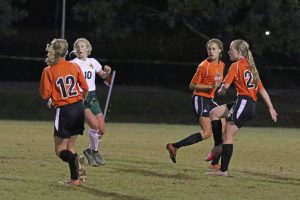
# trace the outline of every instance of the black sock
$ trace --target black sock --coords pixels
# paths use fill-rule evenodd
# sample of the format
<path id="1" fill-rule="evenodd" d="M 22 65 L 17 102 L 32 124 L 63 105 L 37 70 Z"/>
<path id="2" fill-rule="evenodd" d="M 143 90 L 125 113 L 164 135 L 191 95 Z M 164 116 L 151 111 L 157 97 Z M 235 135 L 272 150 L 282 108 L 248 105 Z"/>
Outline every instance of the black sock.
<path id="1" fill-rule="evenodd" d="M 199 141 L 203 140 L 202 135 L 201 136 L 200 132 L 196 132 L 198 133 L 195 133 L 189 136 L 178 142 L 173 144 L 174 147 L 178 149 L 179 148 L 184 146 L 188 146 L 199 142 Z"/>
<path id="2" fill-rule="evenodd" d="M 60 153 L 59 157 L 65 162 L 68 162 L 69 164 L 70 160 L 74 159 L 74 154 L 68 150 L 62 150 Z"/>
<path id="3" fill-rule="evenodd" d="M 76 164 L 76 158 L 74 154 L 68 150 L 62 150 L 60 153 L 60 157 L 64 162 L 68 162 L 69 163 L 70 173 L 71 179 L 76 180 L 78 179 L 78 166 Z"/>
<path id="4" fill-rule="evenodd" d="M 217 156 L 213 158 L 213 159 L 211 163 L 211 165 L 217 165 L 218 164 L 221 157 L 221 154 Z"/>
<path id="5" fill-rule="evenodd" d="M 75 159 L 75 163 L 77 171 L 78 177 L 79 175 L 79 167 L 78 154 L 76 153 L 74 153 Z"/>
<path id="6" fill-rule="evenodd" d="M 228 169 L 229 164 L 233 151 L 233 144 L 223 144 L 223 148 L 221 156 L 221 169 L 219 169 L 223 172 L 227 171 Z"/>
<path id="7" fill-rule="evenodd" d="M 222 125 L 221 120 L 214 120 L 211 122 L 212 126 L 212 130 L 214 138 L 214 140 L 215 144 L 213 145 L 217 146 L 223 142 L 222 139 Z"/>

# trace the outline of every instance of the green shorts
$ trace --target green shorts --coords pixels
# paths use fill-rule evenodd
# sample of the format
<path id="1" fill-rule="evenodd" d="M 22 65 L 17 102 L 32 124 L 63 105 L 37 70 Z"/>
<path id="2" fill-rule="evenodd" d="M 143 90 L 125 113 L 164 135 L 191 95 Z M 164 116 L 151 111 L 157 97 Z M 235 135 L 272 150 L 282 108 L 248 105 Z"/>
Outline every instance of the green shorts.
<path id="1" fill-rule="evenodd" d="M 93 114 L 96 115 L 100 113 L 102 113 L 102 111 L 98 100 L 96 95 L 95 91 L 89 91 L 87 96 L 84 102 L 84 105 L 85 109 L 90 109 Z"/>

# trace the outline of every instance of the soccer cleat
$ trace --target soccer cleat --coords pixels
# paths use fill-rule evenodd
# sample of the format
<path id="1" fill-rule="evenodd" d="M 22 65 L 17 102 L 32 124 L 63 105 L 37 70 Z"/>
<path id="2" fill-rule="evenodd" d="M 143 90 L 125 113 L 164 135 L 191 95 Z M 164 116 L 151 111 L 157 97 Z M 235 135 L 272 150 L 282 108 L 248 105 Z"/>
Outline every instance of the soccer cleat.
<path id="1" fill-rule="evenodd" d="M 76 186 L 80 186 L 81 184 L 81 183 L 79 179 L 75 180 L 70 179 L 68 180 L 59 182 L 59 184 L 66 185 Z"/>
<path id="2" fill-rule="evenodd" d="M 222 165 L 216 164 L 217 165 L 210 164 L 208 167 L 208 169 L 216 170 L 220 170 L 221 166 Z"/>
<path id="3" fill-rule="evenodd" d="M 92 150 L 92 155 L 94 159 L 98 165 L 104 165 L 105 164 L 105 160 L 104 159 L 100 154 L 98 151 L 96 151 Z"/>
<path id="4" fill-rule="evenodd" d="M 177 149 L 170 143 L 169 142 L 166 146 L 167 151 L 168 150 L 170 156 L 170 160 L 171 159 L 173 163 L 176 163 L 176 153 Z"/>
<path id="5" fill-rule="evenodd" d="M 223 172 L 219 170 L 217 171 L 210 171 L 205 173 L 205 175 L 222 176 L 228 177 L 228 171 Z"/>
<path id="6" fill-rule="evenodd" d="M 205 160 L 205 161 L 209 162 L 207 161 L 212 161 L 214 158 L 214 156 L 212 152 L 210 152 L 207 156 Z"/>
<path id="7" fill-rule="evenodd" d="M 212 161 L 213 159 L 218 157 L 222 152 L 222 144 L 219 145 L 214 147 L 213 147 L 210 152 L 207 156 L 208 157 L 204 160 L 208 161 Z"/>
<path id="8" fill-rule="evenodd" d="M 89 164 L 93 166 L 99 166 L 97 162 L 95 160 L 92 154 L 92 153 L 91 149 L 87 148 L 89 149 L 85 149 L 83 152 L 83 153 L 86 157 L 88 161 L 88 165 Z"/>

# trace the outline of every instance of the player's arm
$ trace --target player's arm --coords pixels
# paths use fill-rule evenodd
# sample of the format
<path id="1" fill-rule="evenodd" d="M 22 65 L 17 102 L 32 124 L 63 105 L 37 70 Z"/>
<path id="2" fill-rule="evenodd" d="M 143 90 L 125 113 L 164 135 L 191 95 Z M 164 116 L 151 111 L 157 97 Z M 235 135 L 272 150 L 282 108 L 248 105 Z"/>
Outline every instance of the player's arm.
<path id="1" fill-rule="evenodd" d="M 52 87 L 51 86 L 50 75 L 49 68 L 47 67 L 45 68 L 44 69 L 42 73 L 39 89 L 40 95 L 42 99 L 49 100 L 47 99 L 51 98 Z"/>
<path id="2" fill-rule="evenodd" d="M 218 94 L 221 95 L 225 95 L 227 90 L 228 90 L 230 86 L 233 81 L 235 76 L 237 76 L 237 72 L 236 70 L 237 68 L 233 65 L 231 65 L 225 78 L 219 90 L 218 89 Z"/>
<path id="3" fill-rule="evenodd" d="M 220 83 L 215 82 L 215 83 L 211 85 L 207 84 L 203 84 L 202 81 L 205 76 L 207 68 L 207 67 L 200 65 L 198 68 L 191 81 L 189 87 L 191 90 L 200 91 L 206 92 L 211 90 L 220 86 Z M 202 84 L 199 84 L 200 83 Z"/>
<path id="4" fill-rule="evenodd" d="M 111 67 L 107 65 L 106 64 L 103 68 L 103 70 L 99 70 L 101 71 L 97 72 L 97 75 L 103 79 L 107 79 L 110 75 L 111 71 Z"/>
<path id="5" fill-rule="evenodd" d="M 211 85 L 201 84 L 195 84 L 191 82 L 189 86 L 189 87 L 191 90 L 202 91 L 209 91 L 220 86 L 221 83 L 217 81 L 215 83 Z"/>
<path id="6" fill-rule="evenodd" d="M 231 85 L 227 83 L 223 83 L 218 91 L 218 94 L 221 95 L 225 95 L 227 90 L 228 90 L 230 86 Z"/>
<path id="7" fill-rule="evenodd" d="M 276 122 L 277 120 L 277 115 L 278 115 L 276 111 L 273 106 L 272 102 L 269 95 L 266 90 L 263 87 L 259 89 L 259 93 L 260 95 L 263 99 L 267 106 L 269 110 L 269 112 L 273 121 Z"/>

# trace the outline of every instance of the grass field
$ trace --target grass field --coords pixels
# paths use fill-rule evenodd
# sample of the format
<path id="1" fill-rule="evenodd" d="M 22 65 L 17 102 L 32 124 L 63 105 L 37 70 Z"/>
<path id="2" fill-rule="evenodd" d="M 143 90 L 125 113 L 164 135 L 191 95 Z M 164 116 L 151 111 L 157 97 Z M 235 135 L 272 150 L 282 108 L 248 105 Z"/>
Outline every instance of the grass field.
<path id="1" fill-rule="evenodd" d="M 204 175 L 208 164 L 203 160 L 212 145 L 212 139 L 186 148 L 179 149 L 177 157 L 177 164 L 172 164 L 164 147 L 165 143 L 178 140 L 197 130 L 197 126 L 183 125 L 107 123 L 107 135 L 103 138 L 102 152 L 107 162 L 105 166 L 97 167 L 86 166 L 89 179 L 79 187 L 61 186 L 57 182 L 69 177 L 67 165 L 54 156 L 52 130 L 52 122 L 28 121 L 18 121 L 0 120 L 1 129 L 0 140 L 0 200 L 22 200 L 26 199 L 35 200 L 43 199 L 48 200 L 81 199 L 141 200 L 168 199 L 191 200 L 195 199 L 216 200 L 262 199 L 271 200 L 279 199 L 284 200 L 300 199 L 300 174 L 299 170 L 300 140 L 299 129 L 269 128 L 243 128 L 236 137 L 233 156 L 230 166 L 230 177 L 208 177 Z M 77 148 L 80 155 L 88 142 L 87 135 L 78 138 Z"/>

